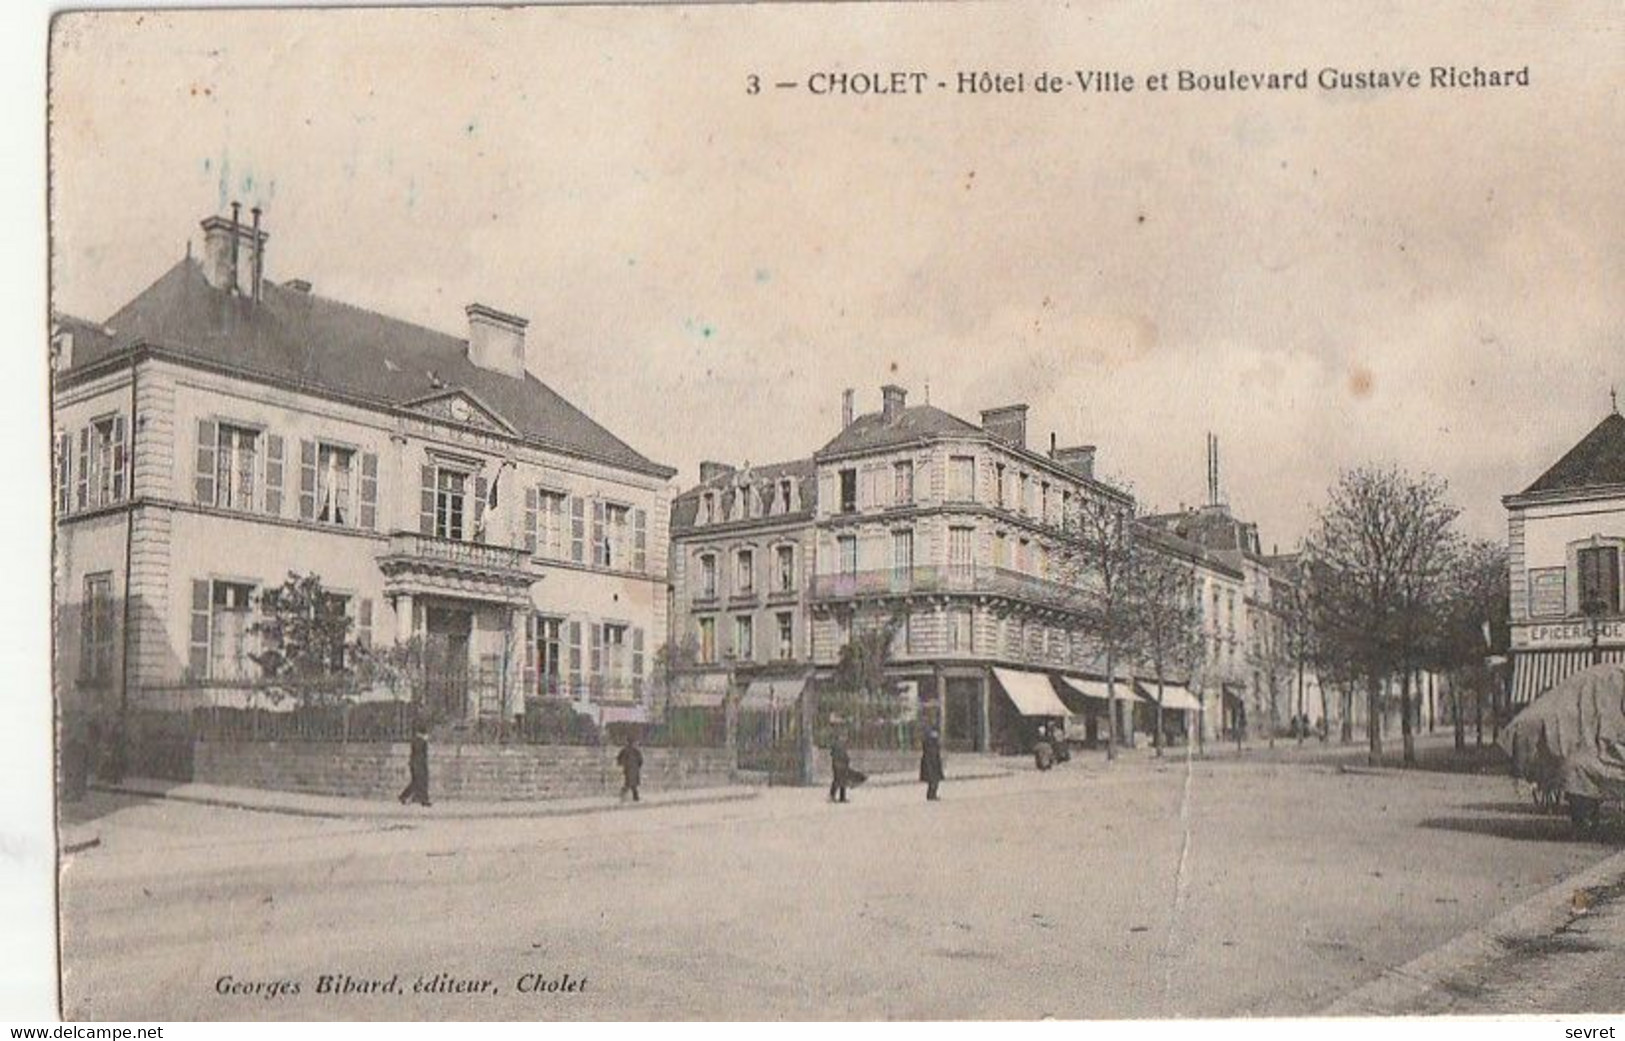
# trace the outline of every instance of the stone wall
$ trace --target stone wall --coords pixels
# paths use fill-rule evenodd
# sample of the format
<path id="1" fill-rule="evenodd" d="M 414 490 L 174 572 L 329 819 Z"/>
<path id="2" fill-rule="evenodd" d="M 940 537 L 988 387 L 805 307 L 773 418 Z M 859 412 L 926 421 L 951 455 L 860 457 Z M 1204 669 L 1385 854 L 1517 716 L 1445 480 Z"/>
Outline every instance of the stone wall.
<path id="1" fill-rule="evenodd" d="M 395 798 L 407 782 L 409 747 L 406 743 L 344 744 L 318 742 L 199 742 L 193 748 L 193 780 L 198 783 L 375 799 Z M 615 759 L 618 749 L 543 745 L 486 745 L 430 744 L 430 796 L 436 800 L 489 801 L 562 799 L 619 793 L 621 778 Z M 727 750 L 644 748 L 643 789 L 653 791 L 722 786 L 732 782 L 731 758 Z"/>

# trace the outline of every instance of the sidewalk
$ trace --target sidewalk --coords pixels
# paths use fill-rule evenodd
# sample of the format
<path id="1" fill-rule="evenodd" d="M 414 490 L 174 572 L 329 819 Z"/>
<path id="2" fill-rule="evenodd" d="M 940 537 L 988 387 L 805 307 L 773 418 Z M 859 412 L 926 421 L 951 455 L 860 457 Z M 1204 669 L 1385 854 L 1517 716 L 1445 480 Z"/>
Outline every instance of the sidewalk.
<path id="1" fill-rule="evenodd" d="M 428 807 L 400 804 L 393 800 L 380 800 L 212 785 L 129 778 L 116 785 L 95 783 L 91 787 L 97 791 L 224 808 L 326 819 L 408 820 L 557 817 L 624 810 L 635 810 L 747 800 L 760 796 L 758 788 L 739 786 L 644 792 L 641 802 L 622 802 L 615 796 L 596 796 L 562 799 L 495 801 L 442 801 Z"/>

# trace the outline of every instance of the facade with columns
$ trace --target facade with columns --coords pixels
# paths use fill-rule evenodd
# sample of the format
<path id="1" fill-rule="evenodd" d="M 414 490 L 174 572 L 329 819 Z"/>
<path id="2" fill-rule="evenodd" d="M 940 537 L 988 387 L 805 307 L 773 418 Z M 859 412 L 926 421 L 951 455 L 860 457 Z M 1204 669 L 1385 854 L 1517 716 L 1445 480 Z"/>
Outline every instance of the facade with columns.
<path id="1" fill-rule="evenodd" d="M 59 316 L 52 338 L 56 537 L 57 681 L 64 714 L 106 715 L 126 707 L 169 708 L 249 704 L 260 673 L 253 661 L 259 594 L 294 573 L 318 575 L 363 644 L 420 641 L 436 718 L 455 723 L 518 715 L 539 697 L 564 700 L 601 722 L 646 719 L 651 642 L 666 629 L 668 481 L 675 471 L 643 457 L 528 373 L 546 358 L 526 337 L 524 320 L 481 305 L 467 307 L 468 336 L 452 336 L 320 297 L 304 281 L 273 282 L 263 277 L 266 240 L 256 225 L 214 217 L 205 221 L 202 257 L 187 256 L 101 325 Z"/>

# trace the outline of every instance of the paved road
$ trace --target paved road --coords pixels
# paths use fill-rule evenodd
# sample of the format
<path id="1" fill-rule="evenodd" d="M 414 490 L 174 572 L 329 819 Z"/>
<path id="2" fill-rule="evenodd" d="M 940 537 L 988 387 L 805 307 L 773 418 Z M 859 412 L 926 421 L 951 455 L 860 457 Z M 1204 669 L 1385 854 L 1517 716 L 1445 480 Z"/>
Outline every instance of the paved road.
<path id="1" fill-rule="evenodd" d="M 1346 774 L 1331 768 L 1241 761 L 1155 764 L 1146 760 L 947 785 L 942 803 L 925 804 L 917 788 L 860 789 L 849 806 L 829 806 L 815 790 L 774 790 L 747 802 L 541 820 L 387 822 L 319 821 L 159 803 L 131 804 L 97 821 L 103 845 L 73 857 L 63 883 L 66 1014 L 73 1018 L 1095 1018 L 1311 1014 L 1387 967 L 1405 962 L 1605 856 L 1607 846 L 1571 841 L 1562 822 L 1529 815 L 1507 779 L 1443 774 Z M 317 992 L 322 975 L 395 982 L 393 993 L 336 995 Z M 573 993 L 523 992 L 567 977 L 587 984 Z M 216 983 L 226 975 L 261 992 L 220 995 Z"/>

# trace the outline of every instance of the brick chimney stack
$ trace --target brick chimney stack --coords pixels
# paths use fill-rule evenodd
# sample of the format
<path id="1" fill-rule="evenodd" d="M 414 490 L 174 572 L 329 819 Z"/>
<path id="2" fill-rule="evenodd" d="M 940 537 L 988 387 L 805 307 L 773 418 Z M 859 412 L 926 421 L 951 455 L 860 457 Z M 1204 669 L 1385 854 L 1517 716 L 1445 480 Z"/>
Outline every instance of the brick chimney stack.
<path id="1" fill-rule="evenodd" d="M 889 423 L 895 422 L 904 410 L 906 402 L 906 390 L 900 386 L 888 384 L 881 388 L 883 403 L 882 416 L 884 421 Z"/>
<path id="2" fill-rule="evenodd" d="M 842 430 L 849 428 L 855 420 L 855 389 L 848 388 L 843 391 L 842 398 Z"/>
<path id="3" fill-rule="evenodd" d="M 1025 449 L 1027 445 L 1026 440 L 1026 414 L 1029 407 L 1025 404 L 1016 404 L 992 409 L 986 409 L 981 412 L 982 426 L 987 433 L 997 439 L 1016 448 Z"/>

